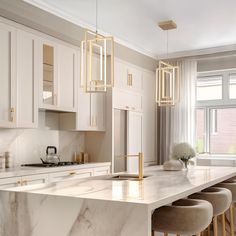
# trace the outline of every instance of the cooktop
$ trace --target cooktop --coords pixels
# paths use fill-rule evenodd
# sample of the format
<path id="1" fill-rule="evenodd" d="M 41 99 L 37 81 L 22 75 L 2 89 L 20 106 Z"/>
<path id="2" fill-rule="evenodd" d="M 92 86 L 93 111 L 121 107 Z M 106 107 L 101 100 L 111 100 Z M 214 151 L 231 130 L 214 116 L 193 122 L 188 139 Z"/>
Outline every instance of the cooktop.
<path id="1" fill-rule="evenodd" d="M 58 164 L 54 163 L 39 163 L 27 164 L 23 164 L 20 166 L 27 167 L 44 167 L 48 168 L 49 167 L 55 167 L 68 166 L 75 165 L 79 165 L 80 163 L 73 162 L 67 161 L 63 161 L 61 162 L 56 163 Z"/>

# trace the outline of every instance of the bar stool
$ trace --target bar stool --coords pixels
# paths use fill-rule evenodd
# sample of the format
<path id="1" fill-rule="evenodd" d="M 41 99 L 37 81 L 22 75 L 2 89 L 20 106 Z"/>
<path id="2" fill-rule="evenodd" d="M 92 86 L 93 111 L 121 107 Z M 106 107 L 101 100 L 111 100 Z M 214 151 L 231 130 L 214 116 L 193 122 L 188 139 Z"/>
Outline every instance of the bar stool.
<path id="1" fill-rule="evenodd" d="M 170 233 L 179 235 L 183 234 L 184 235 L 200 235 L 200 232 L 204 230 L 210 223 L 212 219 L 213 214 L 213 210 L 212 206 L 209 202 L 201 200 L 189 199 L 181 199 L 170 205 L 161 207 L 155 210 L 152 216 L 152 236 L 154 236 L 154 231 L 163 232 L 165 236 L 166 236 Z"/>
<path id="2" fill-rule="evenodd" d="M 230 222 L 230 235 L 233 236 L 234 236 L 234 205 L 236 202 L 236 179 L 230 179 L 228 180 L 227 180 L 223 182 L 216 185 L 216 187 L 220 187 L 225 188 L 231 191 L 232 195 L 232 202 L 230 206 L 229 212 Z"/>
<path id="3" fill-rule="evenodd" d="M 209 188 L 203 190 L 203 191 L 190 195 L 189 198 L 194 199 L 200 199 L 208 201 L 212 204 L 213 208 L 213 228 L 214 236 L 218 236 L 218 231 L 217 218 L 220 214 L 222 218 L 222 235 L 225 236 L 225 217 L 224 213 L 228 210 L 231 204 L 232 200 L 232 195 L 230 191 L 228 189 L 224 188 L 215 187 L 211 187 Z M 210 224 L 208 227 L 208 234 L 210 231 Z"/>

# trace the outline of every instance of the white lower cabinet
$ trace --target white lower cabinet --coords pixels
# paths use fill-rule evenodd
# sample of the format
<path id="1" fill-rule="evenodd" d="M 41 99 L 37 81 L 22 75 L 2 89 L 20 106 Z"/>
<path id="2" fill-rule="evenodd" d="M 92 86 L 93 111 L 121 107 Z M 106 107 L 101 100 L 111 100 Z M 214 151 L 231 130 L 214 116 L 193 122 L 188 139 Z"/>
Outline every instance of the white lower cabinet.
<path id="1" fill-rule="evenodd" d="M 106 175 L 110 174 L 110 165 L 103 165 L 105 166 L 94 167 L 81 169 L 77 169 L 64 171 L 60 171 L 42 174 L 29 175 L 14 177 L 4 178 L 0 178 L 0 189 L 5 189 L 22 186 L 35 184 L 39 184 L 44 183 L 53 182 L 70 179 L 82 178 L 86 178 L 94 176 Z"/>
<path id="2" fill-rule="evenodd" d="M 48 174 L 39 174 L 37 175 L 32 175 L 26 176 L 22 176 L 21 183 L 21 185 L 30 185 L 34 184 L 47 183 L 48 181 Z"/>
<path id="3" fill-rule="evenodd" d="M 82 170 L 75 170 L 59 172 L 49 174 L 49 181 L 52 182 L 63 180 L 69 179 L 80 178 L 84 178 L 93 176 L 93 169 L 86 169 Z"/>
<path id="4" fill-rule="evenodd" d="M 110 166 L 106 166 L 102 167 L 98 167 L 94 169 L 94 176 L 98 176 L 111 174 L 110 173 Z"/>
<path id="5" fill-rule="evenodd" d="M 48 182 L 48 174 L 37 174 L 39 175 L 34 175 L 22 176 L 16 177 L 4 178 L 0 179 L 0 189 L 4 189 L 16 187 L 27 185 L 37 184 L 41 183 L 45 183 Z"/>
<path id="6" fill-rule="evenodd" d="M 0 189 L 5 189 L 15 187 L 21 186 L 21 177 L 13 177 L 9 178 L 4 178 L 0 179 Z"/>

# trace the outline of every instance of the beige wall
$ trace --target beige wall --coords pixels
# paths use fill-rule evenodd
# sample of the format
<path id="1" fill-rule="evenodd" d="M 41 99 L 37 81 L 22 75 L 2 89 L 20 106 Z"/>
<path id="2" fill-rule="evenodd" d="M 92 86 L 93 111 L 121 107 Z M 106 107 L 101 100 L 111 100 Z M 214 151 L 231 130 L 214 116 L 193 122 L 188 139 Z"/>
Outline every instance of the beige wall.
<path id="1" fill-rule="evenodd" d="M 197 68 L 198 72 L 209 71 L 220 70 L 236 68 L 236 55 L 231 55 L 229 56 L 223 56 L 218 58 L 214 58 L 202 59 L 198 61 L 198 66 Z"/>
<path id="2" fill-rule="evenodd" d="M 22 1 L 18 0 L 0 0 L 0 15 L 8 19 L 13 20 L 19 23 L 35 29 L 68 42 L 76 45 L 80 45 L 80 42 L 83 38 L 84 33 L 84 29 L 74 24 L 56 16 L 42 10 Z M 119 58 L 127 61 L 149 70 L 155 70 L 157 63 L 157 61 L 149 57 L 139 53 L 122 45 L 116 43 L 115 48 L 115 56 Z"/>

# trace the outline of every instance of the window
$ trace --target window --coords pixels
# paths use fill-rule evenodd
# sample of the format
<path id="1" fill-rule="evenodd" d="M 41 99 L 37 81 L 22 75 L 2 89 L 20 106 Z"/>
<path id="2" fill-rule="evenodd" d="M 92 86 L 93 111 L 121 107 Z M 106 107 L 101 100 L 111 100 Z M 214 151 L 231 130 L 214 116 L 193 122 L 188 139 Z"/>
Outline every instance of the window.
<path id="1" fill-rule="evenodd" d="M 210 77 L 205 76 L 207 77 L 202 77 L 198 78 L 197 83 L 197 99 L 198 101 L 215 100 L 222 99 L 222 76 L 208 76 Z"/>
<path id="2" fill-rule="evenodd" d="M 196 90 L 196 149 L 199 154 L 206 153 L 210 154 L 212 156 L 236 156 L 236 71 L 225 71 L 214 73 L 200 73 L 197 79 Z"/>
<path id="3" fill-rule="evenodd" d="M 230 81 L 229 82 L 229 95 L 230 99 L 236 99 L 236 74 L 230 74 L 229 77 Z"/>

